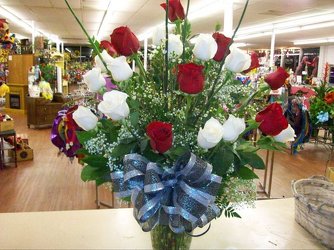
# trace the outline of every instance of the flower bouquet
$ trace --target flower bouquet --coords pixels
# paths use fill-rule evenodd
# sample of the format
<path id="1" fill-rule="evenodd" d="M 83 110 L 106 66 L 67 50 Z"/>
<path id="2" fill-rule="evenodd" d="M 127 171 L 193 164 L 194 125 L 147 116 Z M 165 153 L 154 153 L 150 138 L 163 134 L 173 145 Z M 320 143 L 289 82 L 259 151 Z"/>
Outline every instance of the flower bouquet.
<path id="1" fill-rule="evenodd" d="M 96 103 L 90 106 L 76 106 L 60 112 L 53 127 L 52 140 L 63 152 L 70 156 L 79 155 L 83 166 L 81 178 L 85 181 L 95 181 L 99 185 L 110 181 L 117 196 L 126 199 L 130 197 L 134 208 L 134 216 L 143 230 L 152 232 L 153 247 L 169 249 L 183 248 L 189 243 L 195 228 L 204 226 L 223 214 L 228 217 L 240 217 L 234 209 L 242 204 L 252 204 L 256 197 L 256 186 L 253 180 L 258 177 L 252 169 L 264 169 L 265 165 L 257 153 L 259 149 L 281 150 L 293 135 L 280 105 L 273 103 L 257 114 L 255 119 L 244 120 L 242 111 L 251 104 L 251 100 L 261 92 L 269 90 L 266 86 L 252 92 L 249 96 L 228 113 L 224 107 L 226 87 L 240 84 L 235 78 L 235 73 L 252 70 L 258 66 L 258 59 L 231 45 L 247 8 L 247 1 L 240 21 L 231 39 L 217 31 L 212 34 L 199 34 L 193 44 L 191 40 L 191 26 L 187 18 L 190 0 L 185 11 L 179 0 L 168 0 L 160 6 L 165 10 L 166 16 L 165 27 L 154 34 L 149 67 L 145 69 L 141 61 L 140 44 L 135 34 L 127 26 L 116 28 L 110 36 L 111 40 L 99 43 L 88 35 L 81 23 L 77 18 L 96 54 L 96 67 L 85 74 L 84 79 L 91 91 L 96 92 Z M 264 133 L 254 147 L 253 142 L 244 139 L 245 133 L 258 128 Z M 276 85 L 283 84 L 287 76 L 285 72 L 272 72 L 268 77 Z M 108 88 L 102 72 L 110 76 L 115 86 Z M 131 69 L 128 62 L 135 60 L 139 73 Z M 173 26 L 173 32 L 170 31 L 169 26 Z M 66 137 L 66 143 L 61 139 Z"/>
<path id="2" fill-rule="evenodd" d="M 328 130 L 332 135 L 332 143 L 334 143 L 334 87 L 329 87 L 327 82 L 323 81 L 319 86 L 315 88 L 316 96 L 311 99 L 310 106 L 310 116 L 313 128 L 313 131 L 318 131 L 319 127 L 322 127 Z"/>

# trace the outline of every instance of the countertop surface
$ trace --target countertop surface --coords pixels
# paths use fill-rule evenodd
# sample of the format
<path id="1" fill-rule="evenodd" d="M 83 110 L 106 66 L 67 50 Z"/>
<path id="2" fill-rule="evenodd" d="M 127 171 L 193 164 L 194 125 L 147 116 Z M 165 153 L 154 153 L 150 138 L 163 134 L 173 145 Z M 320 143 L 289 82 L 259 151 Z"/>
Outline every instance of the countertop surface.
<path id="1" fill-rule="evenodd" d="M 42 212 L 16 213 L 0 213 L 0 249 L 151 249 L 150 234 L 143 232 L 133 217 L 131 209 L 112 209 L 68 211 Z M 243 219 L 222 217 L 213 221 L 209 232 L 203 236 L 192 240 L 191 249 L 313 249 L 326 249 L 322 245 L 298 224 L 294 221 L 294 198 L 287 199 L 256 201 L 256 208 L 247 208 L 239 211 Z M 206 229 L 198 229 L 194 233 L 200 233 Z"/>

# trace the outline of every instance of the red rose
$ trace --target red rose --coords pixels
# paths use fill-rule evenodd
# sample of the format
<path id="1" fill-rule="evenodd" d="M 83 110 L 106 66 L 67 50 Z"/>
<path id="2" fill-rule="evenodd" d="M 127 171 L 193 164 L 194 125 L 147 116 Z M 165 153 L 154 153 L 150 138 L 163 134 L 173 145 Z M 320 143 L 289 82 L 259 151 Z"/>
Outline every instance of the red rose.
<path id="1" fill-rule="evenodd" d="M 104 40 L 100 42 L 100 47 L 101 49 L 105 49 L 108 53 L 109 55 L 114 57 L 115 56 L 117 55 L 117 52 L 113 46 L 109 41 L 105 40 Z"/>
<path id="2" fill-rule="evenodd" d="M 173 22 L 179 19 L 183 20 L 185 17 L 185 15 L 183 7 L 179 0 L 169 0 L 168 17 L 171 22 Z M 167 6 L 166 3 L 162 3 L 161 6 L 162 7 L 166 10 Z"/>
<path id="3" fill-rule="evenodd" d="M 149 123 L 147 127 L 146 128 L 146 132 L 147 134 L 150 138 L 150 143 L 151 147 L 154 151 L 158 151 L 159 153 L 163 153 L 167 151 L 172 147 L 173 137 L 172 128 L 172 124 L 158 121 L 154 121 L 150 123 Z"/>
<path id="4" fill-rule="evenodd" d="M 257 53 L 253 52 L 251 54 L 251 64 L 249 68 L 246 70 L 242 72 L 245 74 L 249 72 L 254 69 L 258 68 L 260 66 L 258 57 Z"/>
<path id="5" fill-rule="evenodd" d="M 230 53 L 230 49 L 229 51 L 228 46 L 231 40 L 231 38 L 227 37 L 220 33 L 216 32 L 211 36 L 215 39 L 215 40 L 218 46 L 217 52 L 216 53 L 213 59 L 218 62 L 220 61 Z M 226 56 L 225 54 L 226 52 Z M 227 50 L 228 49 L 228 52 Z"/>
<path id="6" fill-rule="evenodd" d="M 280 88 L 280 87 L 284 85 L 285 81 L 289 76 L 289 75 L 282 67 L 278 67 L 278 69 L 274 72 L 267 75 L 264 80 L 268 83 L 268 84 L 272 90 L 276 90 Z"/>
<path id="7" fill-rule="evenodd" d="M 256 122 L 261 122 L 259 128 L 264 134 L 274 136 L 278 135 L 280 132 L 288 127 L 288 122 L 286 118 L 284 117 L 282 107 L 277 103 L 272 103 L 263 110 L 257 114 L 255 118 Z"/>
<path id="8" fill-rule="evenodd" d="M 118 54 L 125 56 L 129 56 L 135 53 L 139 50 L 140 46 L 138 38 L 137 38 L 129 28 L 125 26 L 121 26 L 121 27 L 116 28 L 110 36 L 111 40 L 111 43 L 114 47 Z"/>
<path id="9" fill-rule="evenodd" d="M 202 92 L 204 87 L 204 80 L 205 80 L 203 71 L 204 67 L 205 66 L 195 64 L 193 63 L 189 63 L 187 64 L 182 64 L 178 65 L 178 69 L 177 82 L 179 83 L 179 87 L 182 92 L 190 94 L 196 94 Z"/>
<path id="10" fill-rule="evenodd" d="M 327 93 L 324 98 L 325 102 L 328 104 L 333 104 L 334 102 L 334 92 L 329 92 L 331 93 Z"/>

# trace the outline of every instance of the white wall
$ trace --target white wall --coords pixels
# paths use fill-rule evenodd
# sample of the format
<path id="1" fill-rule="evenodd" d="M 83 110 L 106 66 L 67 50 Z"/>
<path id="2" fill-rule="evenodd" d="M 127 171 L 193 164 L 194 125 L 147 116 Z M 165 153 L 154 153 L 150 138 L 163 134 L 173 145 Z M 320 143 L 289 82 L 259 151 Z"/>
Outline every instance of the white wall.
<path id="1" fill-rule="evenodd" d="M 322 78 L 324 73 L 325 64 L 328 63 L 332 65 L 334 65 L 334 45 L 330 45 L 326 46 L 320 46 L 319 60 L 318 71 L 318 78 Z"/>

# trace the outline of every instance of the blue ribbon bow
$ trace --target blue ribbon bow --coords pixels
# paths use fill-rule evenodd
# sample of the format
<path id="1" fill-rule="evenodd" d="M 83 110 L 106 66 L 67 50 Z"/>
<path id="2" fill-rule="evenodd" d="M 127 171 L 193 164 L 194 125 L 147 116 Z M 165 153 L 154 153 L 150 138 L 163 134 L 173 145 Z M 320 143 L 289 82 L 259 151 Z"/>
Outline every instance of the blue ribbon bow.
<path id="1" fill-rule="evenodd" d="M 151 231 L 157 224 L 168 225 L 174 233 L 190 232 L 198 226 L 202 227 L 215 218 L 220 216 L 221 212 L 214 202 L 220 186 L 222 177 L 212 174 L 212 166 L 198 157 L 191 153 L 187 153 L 179 158 L 173 167 L 168 169 L 163 169 L 155 163 L 149 161 L 144 157 L 138 154 L 129 154 L 124 157 L 124 171 L 113 172 L 111 176 L 114 191 L 118 197 L 127 197 L 131 195 L 131 200 L 134 206 L 134 216 L 144 231 Z"/>
<path id="2" fill-rule="evenodd" d="M 315 123 L 319 123 L 320 121 L 320 123 L 327 122 L 329 119 L 329 114 L 328 112 L 324 112 L 322 111 L 318 113 L 317 117 L 318 121 Z"/>

